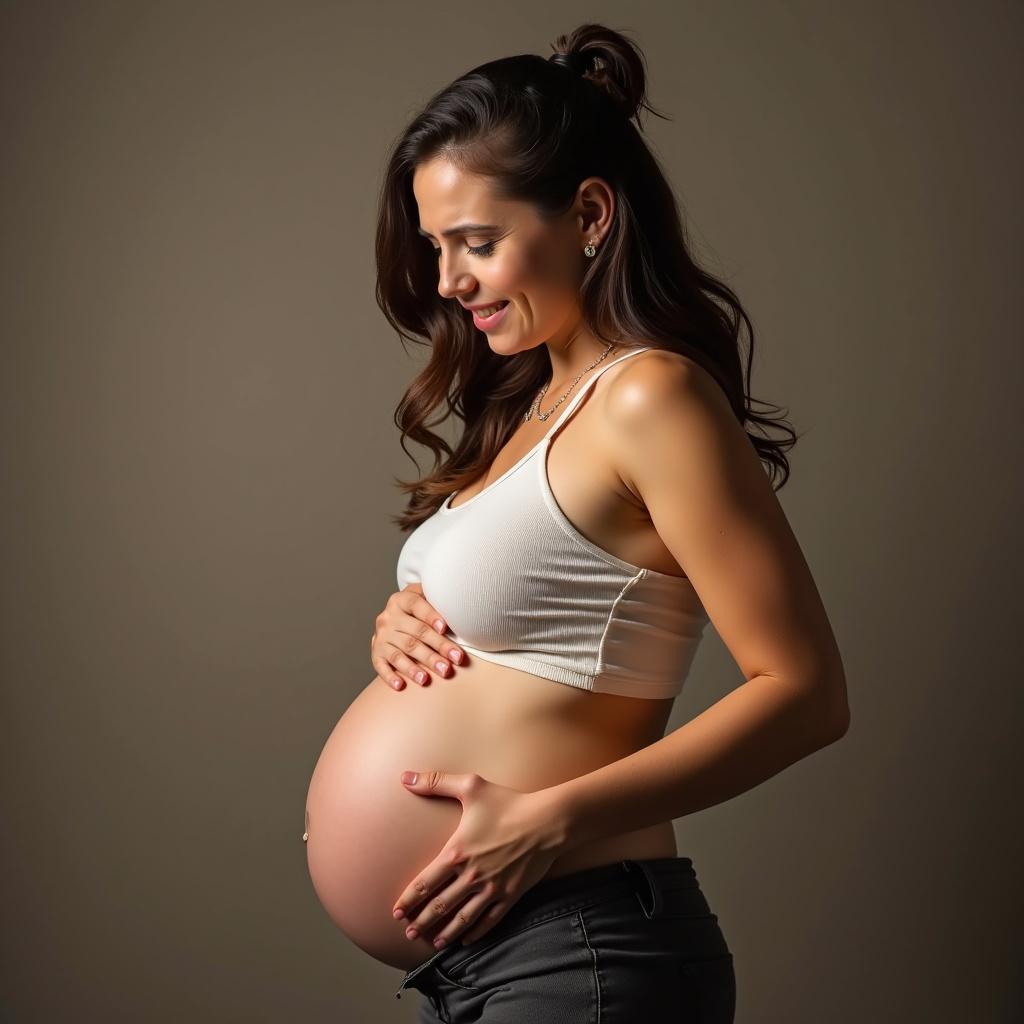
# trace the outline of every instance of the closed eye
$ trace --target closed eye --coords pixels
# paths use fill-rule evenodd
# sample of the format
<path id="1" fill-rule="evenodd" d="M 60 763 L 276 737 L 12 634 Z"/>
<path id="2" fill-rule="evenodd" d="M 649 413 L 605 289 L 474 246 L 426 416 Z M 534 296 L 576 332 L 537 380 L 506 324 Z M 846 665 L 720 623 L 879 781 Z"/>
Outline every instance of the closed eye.
<path id="1" fill-rule="evenodd" d="M 470 246 L 467 247 L 467 253 L 484 257 L 492 255 L 496 244 L 493 240 L 481 246 L 476 247 Z M 440 248 L 434 248 L 434 254 L 439 257 L 442 251 Z"/>

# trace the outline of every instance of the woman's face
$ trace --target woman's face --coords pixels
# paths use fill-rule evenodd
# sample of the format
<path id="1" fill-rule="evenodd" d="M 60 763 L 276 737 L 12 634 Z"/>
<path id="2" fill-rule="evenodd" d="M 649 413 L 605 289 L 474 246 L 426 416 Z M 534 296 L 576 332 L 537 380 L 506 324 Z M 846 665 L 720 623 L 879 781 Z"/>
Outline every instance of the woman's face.
<path id="1" fill-rule="evenodd" d="M 484 178 L 464 172 L 441 156 L 418 166 L 413 178 L 413 189 L 419 212 L 419 229 L 436 253 L 439 274 L 438 291 L 442 297 L 470 306 L 509 304 L 493 326 L 477 323 L 494 351 L 508 356 L 548 342 L 561 349 L 578 332 L 580 317 L 578 294 L 585 267 L 584 245 L 591 237 L 604 237 L 611 196 L 601 181 L 582 188 L 573 207 L 555 222 L 543 222 L 529 203 L 494 198 Z"/>

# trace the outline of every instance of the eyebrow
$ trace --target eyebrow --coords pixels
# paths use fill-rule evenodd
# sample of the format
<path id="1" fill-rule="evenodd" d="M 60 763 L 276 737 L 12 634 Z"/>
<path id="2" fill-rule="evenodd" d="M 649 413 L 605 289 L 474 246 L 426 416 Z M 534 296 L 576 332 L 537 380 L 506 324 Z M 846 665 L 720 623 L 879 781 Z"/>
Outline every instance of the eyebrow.
<path id="1" fill-rule="evenodd" d="M 442 232 L 442 237 L 448 237 L 461 234 L 473 234 L 486 233 L 499 230 L 499 226 L 495 225 L 468 223 L 464 223 L 447 229 Z M 417 230 L 419 234 L 425 237 L 433 237 L 430 233 L 425 231 L 422 227 L 418 227 Z"/>

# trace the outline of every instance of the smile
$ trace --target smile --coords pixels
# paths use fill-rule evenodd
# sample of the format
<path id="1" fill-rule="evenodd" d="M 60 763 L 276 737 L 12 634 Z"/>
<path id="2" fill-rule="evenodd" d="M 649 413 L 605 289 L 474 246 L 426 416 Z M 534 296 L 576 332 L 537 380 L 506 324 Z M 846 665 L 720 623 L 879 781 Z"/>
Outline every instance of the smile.
<path id="1" fill-rule="evenodd" d="M 511 304 L 507 301 L 499 308 L 495 306 L 482 311 L 473 311 L 473 317 L 474 323 L 477 328 L 481 330 L 490 330 L 497 326 L 504 317 L 506 311 Z M 491 314 L 486 316 L 481 314 L 491 311 L 494 310 Z"/>

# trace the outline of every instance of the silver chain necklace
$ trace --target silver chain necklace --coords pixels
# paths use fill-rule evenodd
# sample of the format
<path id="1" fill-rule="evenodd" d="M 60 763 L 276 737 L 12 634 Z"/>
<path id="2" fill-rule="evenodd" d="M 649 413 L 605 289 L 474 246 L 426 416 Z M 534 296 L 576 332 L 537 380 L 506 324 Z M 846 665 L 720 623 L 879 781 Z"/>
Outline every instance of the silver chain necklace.
<path id="1" fill-rule="evenodd" d="M 539 406 L 550 385 L 550 380 L 541 388 L 523 417 L 523 422 L 528 422 L 535 414 L 540 421 L 544 422 L 557 410 L 560 405 L 568 396 L 584 375 L 604 360 L 616 343 L 609 343 L 603 353 L 589 366 L 578 375 L 565 393 L 547 413 L 541 413 Z"/>

